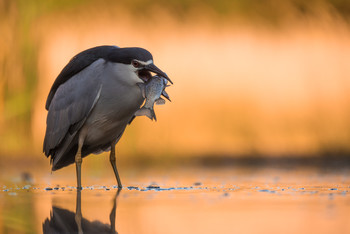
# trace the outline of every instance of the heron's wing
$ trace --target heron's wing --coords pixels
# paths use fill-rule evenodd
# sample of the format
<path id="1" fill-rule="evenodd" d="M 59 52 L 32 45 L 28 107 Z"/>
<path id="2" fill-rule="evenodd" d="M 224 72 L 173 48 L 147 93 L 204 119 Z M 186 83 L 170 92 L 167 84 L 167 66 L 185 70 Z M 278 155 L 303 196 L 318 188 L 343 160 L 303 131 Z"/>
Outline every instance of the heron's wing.
<path id="1" fill-rule="evenodd" d="M 45 108 L 48 110 L 58 88 L 67 81 L 97 60 L 101 58 L 105 59 L 111 52 L 120 47 L 114 46 L 100 46 L 91 48 L 80 53 L 73 57 L 67 65 L 63 69 L 56 79 L 52 86 L 49 94 L 47 100 Z"/>
<path id="2" fill-rule="evenodd" d="M 94 62 L 89 66 L 84 69 L 59 86 L 55 94 L 49 107 L 49 110 L 47 118 L 47 126 L 43 149 L 47 156 L 51 155 L 53 158 L 58 153 L 62 156 L 61 148 L 67 146 L 67 139 L 71 139 L 81 127 L 89 115 L 98 100 L 101 91 L 102 83 L 102 75 L 106 60 L 100 59 Z M 54 158 L 56 162 L 59 158 Z"/>

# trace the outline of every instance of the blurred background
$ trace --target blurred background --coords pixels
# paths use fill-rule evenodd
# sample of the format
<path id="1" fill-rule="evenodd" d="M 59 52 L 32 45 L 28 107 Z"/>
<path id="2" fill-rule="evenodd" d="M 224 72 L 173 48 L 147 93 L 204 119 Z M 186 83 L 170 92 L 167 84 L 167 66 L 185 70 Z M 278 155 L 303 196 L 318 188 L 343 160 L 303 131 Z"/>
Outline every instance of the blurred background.
<path id="1" fill-rule="evenodd" d="M 175 84 L 167 89 L 172 101 L 163 106 L 155 106 L 159 122 L 152 122 L 145 117 L 138 118 L 127 129 L 117 147 L 118 159 L 123 163 L 135 161 L 148 162 L 186 160 L 254 158 L 350 158 L 350 4 L 348 0 L 205 0 L 137 0 L 133 1 L 97 0 L 10 0 L 0 0 L 0 161 L 29 161 L 50 164 L 41 151 L 46 125 L 46 111 L 44 107 L 50 87 L 61 70 L 76 53 L 98 45 L 136 46 L 145 48 L 152 52 L 157 66 L 167 73 Z"/>

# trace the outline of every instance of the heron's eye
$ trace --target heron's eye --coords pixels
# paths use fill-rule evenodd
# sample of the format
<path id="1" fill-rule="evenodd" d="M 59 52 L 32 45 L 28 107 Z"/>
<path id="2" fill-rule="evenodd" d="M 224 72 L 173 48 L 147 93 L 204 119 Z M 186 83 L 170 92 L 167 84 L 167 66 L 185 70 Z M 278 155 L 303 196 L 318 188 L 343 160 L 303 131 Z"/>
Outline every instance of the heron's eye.
<path id="1" fill-rule="evenodd" d="M 136 68 L 140 67 L 140 63 L 138 61 L 134 60 L 133 60 L 131 64 Z"/>

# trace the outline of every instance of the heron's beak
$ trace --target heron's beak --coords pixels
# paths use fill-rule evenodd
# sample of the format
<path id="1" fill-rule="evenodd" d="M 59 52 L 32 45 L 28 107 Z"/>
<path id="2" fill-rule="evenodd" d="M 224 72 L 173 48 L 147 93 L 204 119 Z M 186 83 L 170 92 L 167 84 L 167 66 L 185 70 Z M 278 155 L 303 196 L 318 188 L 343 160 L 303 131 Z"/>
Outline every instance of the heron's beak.
<path id="1" fill-rule="evenodd" d="M 162 71 L 152 63 L 150 64 L 145 66 L 144 69 L 149 70 L 147 71 L 153 72 L 163 77 L 168 80 L 172 85 L 173 83 L 167 75 L 167 74 Z"/>

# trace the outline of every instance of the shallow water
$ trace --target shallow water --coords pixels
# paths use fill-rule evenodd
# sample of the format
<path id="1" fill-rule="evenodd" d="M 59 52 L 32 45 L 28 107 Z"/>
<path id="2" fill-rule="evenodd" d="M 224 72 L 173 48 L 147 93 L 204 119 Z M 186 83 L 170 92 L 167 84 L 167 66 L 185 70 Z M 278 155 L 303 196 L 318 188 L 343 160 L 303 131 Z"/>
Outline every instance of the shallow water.
<path id="1" fill-rule="evenodd" d="M 112 172 L 99 174 L 83 173 L 83 189 L 80 195 L 74 187 L 75 183 L 74 167 L 51 175 L 42 170 L 15 177 L 17 173 L 8 173 L 8 177 L 3 177 L 0 189 L 0 233 L 27 233 L 78 232 L 78 225 L 84 233 L 108 232 L 129 233 L 350 233 L 349 213 L 350 209 L 350 171 L 346 169 L 326 171 L 318 169 L 298 169 L 294 170 L 266 168 L 188 168 L 182 169 L 174 168 L 152 169 L 140 171 L 125 170 L 121 172 L 124 187 L 121 191 L 116 188 Z M 76 213 L 81 209 L 81 221 L 76 221 Z"/>

